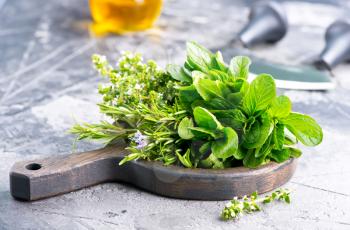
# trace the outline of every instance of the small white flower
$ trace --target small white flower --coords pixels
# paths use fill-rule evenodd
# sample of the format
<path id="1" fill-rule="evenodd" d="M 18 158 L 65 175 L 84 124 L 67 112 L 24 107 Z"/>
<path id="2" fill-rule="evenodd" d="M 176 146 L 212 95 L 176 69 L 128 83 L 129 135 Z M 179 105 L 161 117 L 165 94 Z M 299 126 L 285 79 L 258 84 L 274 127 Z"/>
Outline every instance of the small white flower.
<path id="1" fill-rule="evenodd" d="M 130 88 L 124 93 L 129 96 L 133 94 L 133 92 L 132 88 Z"/>
<path id="2" fill-rule="evenodd" d="M 137 83 L 137 85 L 136 83 L 134 87 L 137 91 L 138 90 L 142 89 L 141 85 Z"/>

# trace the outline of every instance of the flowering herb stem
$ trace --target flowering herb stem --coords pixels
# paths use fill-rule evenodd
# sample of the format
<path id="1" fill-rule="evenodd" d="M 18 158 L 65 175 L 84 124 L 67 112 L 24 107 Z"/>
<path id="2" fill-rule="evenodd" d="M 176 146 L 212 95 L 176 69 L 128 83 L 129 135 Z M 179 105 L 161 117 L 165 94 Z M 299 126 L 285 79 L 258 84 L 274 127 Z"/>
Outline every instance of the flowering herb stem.
<path id="1" fill-rule="evenodd" d="M 249 196 L 250 197 L 245 196 L 240 200 L 236 197 L 233 199 L 226 205 L 221 214 L 221 218 L 224 220 L 235 220 L 242 216 L 243 214 L 247 214 L 261 210 L 261 208 L 260 204 L 265 204 L 270 203 L 273 201 L 283 201 L 289 204 L 290 202 L 290 191 L 286 189 L 279 189 L 269 194 L 271 195 L 266 195 L 265 197 L 259 198 L 257 192 L 255 192 Z"/>

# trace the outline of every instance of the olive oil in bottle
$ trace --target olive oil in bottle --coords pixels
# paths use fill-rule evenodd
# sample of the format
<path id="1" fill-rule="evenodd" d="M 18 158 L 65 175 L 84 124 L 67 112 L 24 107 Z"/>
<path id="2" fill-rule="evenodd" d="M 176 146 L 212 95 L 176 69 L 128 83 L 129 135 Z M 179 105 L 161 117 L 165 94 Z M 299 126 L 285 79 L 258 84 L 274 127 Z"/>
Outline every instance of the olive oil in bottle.
<path id="1" fill-rule="evenodd" d="M 142 30 L 152 27 L 153 24 L 161 13 L 162 4 L 162 0 L 90 0 L 90 8 L 92 17 L 94 21 L 91 26 L 92 32 L 96 35 L 103 35 L 107 33 L 114 33 L 121 34 L 126 32 Z"/>

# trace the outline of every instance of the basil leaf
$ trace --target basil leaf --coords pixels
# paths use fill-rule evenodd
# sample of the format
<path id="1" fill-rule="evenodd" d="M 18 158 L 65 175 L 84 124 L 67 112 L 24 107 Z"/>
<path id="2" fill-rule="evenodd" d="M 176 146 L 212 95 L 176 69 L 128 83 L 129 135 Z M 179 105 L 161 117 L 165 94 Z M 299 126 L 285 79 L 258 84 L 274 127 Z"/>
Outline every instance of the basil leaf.
<path id="1" fill-rule="evenodd" d="M 187 61 L 191 67 L 192 67 L 197 70 L 199 70 L 203 72 L 205 72 L 209 70 L 211 66 L 211 62 L 213 54 L 207 49 L 194 42 L 188 42 L 187 45 Z"/>
<path id="2" fill-rule="evenodd" d="M 192 81 L 192 80 L 191 76 L 188 76 L 184 70 L 183 69 L 183 68 L 177 65 L 173 64 L 168 64 L 170 65 L 167 65 L 166 69 L 168 73 L 173 79 L 183 82 L 191 83 Z"/>
<path id="3" fill-rule="evenodd" d="M 273 123 L 267 114 L 263 114 L 260 118 L 260 119 L 255 120 L 255 121 L 251 126 L 249 130 L 245 133 L 243 137 L 243 141 L 242 145 L 246 148 L 250 149 L 257 148 L 263 145 L 269 136 L 271 132 L 273 127 Z"/>
<path id="4" fill-rule="evenodd" d="M 259 110 L 263 110 L 267 108 L 269 106 L 276 96 L 276 88 L 274 80 L 271 75 L 266 74 L 262 74 L 258 76 L 251 82 L 251 83 L 247 92 L 243 99 L 243 108 L 247 113 L 251 115 L 255 112 Z"/>
<path id="5" fill-rule="evenodd" d="M 206 109 L 205 109 L 201 107 L 196 107 L 193 112 L 196 123 L 199 127 L 205 128 L 211 130 L 220 130 L 223 128 L 222 126 L 215 116 Z"/>
<path id="6" fill-rule="evenodd" d="M 242 56 L 237 56 L 231 59 L 229 69 L 235 78 L 240 78 L 247 79 L 249 74 L 249 67 L 251 63 L 250 59 L 248 57 Z"/>
<path id="7" fill-rule="evenodd" d="M 292 108 L 292 104 L 290 100 L 287 96 L 282 95 L 277 97 L 276 97 L 273 101 L 269 110 L 271 117 L 282 118 L 287 117 L 290 113 Z"/>
<path id="8" fill-rule="evenodd" d="M 290 115 L 282 120 L 282 121 L 288 129 L 291 132 L 295 135 L 297 139 L 305 145 L 308 146 L 315 146 L 321 143 L 323 136 L 322 128 L 320 127 L 314 119 L 309 116 L 303 114 L 297 113 L 290 113 Z"/>
<path id="9" fill-rule="evenodd" d="M 190 129 L 188 128 L 194 127 L 194 126 L 193 122 L 191 118 L 186 117 L 184 118 L 183 118 L 179 124 L 178 129 L 178 134 L 182 139 L 186 139 L 188 140 L 193 138 L 194 136 Z"/>
<path id="10" fill-rule="evenodd" d="M 281 150 L 272 150 L 270 156 L 272 159 L 279 163 L 281 163 L 289 159 L 290 158 L 290 154 L 291 152 L 289 148 L 285 148 Z"/>
<path id="11" fill-rule="evenodd" d="M 224 135 L 223 137 L 212 142 L 212 147 L 211 145 L 212 153 L 218 158 L 225 159 L 229 157 L 234 156 L 237 151 L 238 147 L 238 138 L 237 134 L 232 128 L 226 127 L 222 130 Z"/>

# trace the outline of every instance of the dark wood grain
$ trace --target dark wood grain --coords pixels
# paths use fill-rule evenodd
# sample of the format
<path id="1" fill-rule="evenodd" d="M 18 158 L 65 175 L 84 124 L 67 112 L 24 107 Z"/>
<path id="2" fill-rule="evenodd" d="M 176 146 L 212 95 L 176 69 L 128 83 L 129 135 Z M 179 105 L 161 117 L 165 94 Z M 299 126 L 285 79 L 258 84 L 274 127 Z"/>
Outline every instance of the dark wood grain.
<path id="1" fill-rule="evenodd" d="M 242 196 L 257 191 L 261 193 L 270 191 L 286 183 L 292 176 L 296 168 L 297 160 L 291 159 L 281 164 L 272 162 L 255 169 L 239 167 L 220 170 L 208 169 L 189 169 L 176 166 L 164 166 L 159 162 L 135 161 L 119 166 L 119 162 L 127 152 L 122 145 L 97 150 L 62 156 L 57 156 L 35 161 L 27 161 L 16 163 L 12 168 L 10 174 L 10 188 L 13 198 L 29 201 L 41 199 L 58 195 L 105 182 L 126 182 L 153 193 L 165 196 L 184 199 L 211 200 L 226 200 L 236 196 Z"/>

